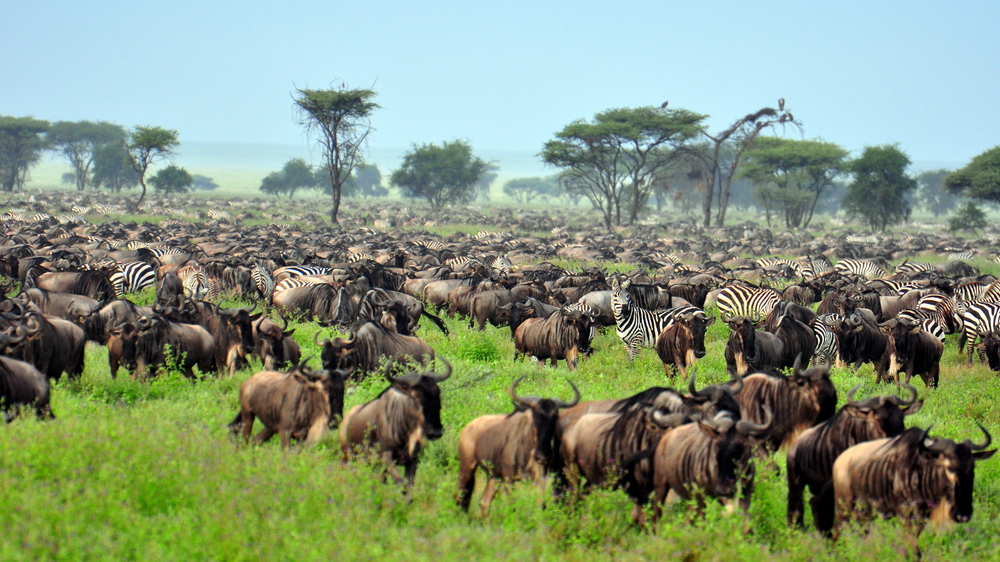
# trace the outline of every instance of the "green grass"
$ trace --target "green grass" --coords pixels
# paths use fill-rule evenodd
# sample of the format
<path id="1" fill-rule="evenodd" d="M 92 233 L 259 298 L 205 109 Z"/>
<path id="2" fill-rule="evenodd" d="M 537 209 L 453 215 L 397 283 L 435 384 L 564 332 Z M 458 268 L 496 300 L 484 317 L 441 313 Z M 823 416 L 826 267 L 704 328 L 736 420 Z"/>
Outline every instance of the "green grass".
<path id="1" fill-rule="evenodd" d="M 459 560 L 762 560 L 899 559 L 905 540 L 897 522 L 876 522 L 867 533 L 850 532 L 837 544 L 785 526 L 785 479 L 761 466 L 751 512 L 751 535 L 742 535 L 742 520 L 711 506 L 704 521 L 690 522 L 683 507 L 668 509 L 655 536 L 629 527 L 629 500 L 618 490 L 599 490 L 572 506 L 549 501 L 543 510 L 532 486 L 522 483 L 496 498 L 488 521 L 459 511 L 454 502 L 457 472 L 457 438 L 462 427 L 477 415 L 510 411 L 506 390 L 515 377 L 527 375 L 521 392 L 570 398 L 569 378 L 579 386 L 586 400 L 622 396 L 667 380 L 654 351 L 645 349 L 631 366 L 612 329 L 596 338 L 595 353 L 574 372 L 512 361 L 513 349 L 508 328 L 469 332 L 458 319 L 446 321 L 453 335 L 447 337 L 426 323 L 420 335 L 455 366 L 453 377 L 442 384 L 444 437 L 424 449 L 411 503 L 404 500 L 399 488 L 383 482 L 379 465 L 362 459 L 343 466 L 334 434 L 318 447 L 282 452 L 277 439 L 261 447 L 237 447 L 225 427 L 237 411 L 239 385 L 259 363 L 229 379 L 212 377 L 193 383 L 174 373 L 143 383 L 108 377 L 107 349 L 89 344 L 86 369 L 80 380 L 60 382 L 53 391 L 54 422 L 40 422 L 25 416 L 4 429 L 0 445 L 0 559 L 5 560 Z M 927 404 L 909 423 L 924 426 L 935 424 L 935 435 L 979 439 L 977 421 L 1000 433 L 1000 380 L 983 366 L 965 367 L 949 341 L 940 390 L 928 390 L 914 382 Z M 975 515 L 971 523 L 944 534 L 925 533 L 920 542 L 927 560 L 998 560 L 997 520 L 1000 515 L 1000 462 L 992 459 L 977 467 Z M 709 328 L 707 355 L 698 365 L 699 386 L 726 380 L 723 351 L 727 328 L 719 321 Z M 856 373 L 836 369 L 833 376 L 842 398 L 851 385 L 865 383 L 861 395 L 893 389 L 875 389 L 870 366 Z M 373 374 L 348 391 L 345 408 L 376 397 L 386 384 Z M 312 335 L 332 333 L 311 323 L 294 324 L 304 357 L 319 357 Z"/>

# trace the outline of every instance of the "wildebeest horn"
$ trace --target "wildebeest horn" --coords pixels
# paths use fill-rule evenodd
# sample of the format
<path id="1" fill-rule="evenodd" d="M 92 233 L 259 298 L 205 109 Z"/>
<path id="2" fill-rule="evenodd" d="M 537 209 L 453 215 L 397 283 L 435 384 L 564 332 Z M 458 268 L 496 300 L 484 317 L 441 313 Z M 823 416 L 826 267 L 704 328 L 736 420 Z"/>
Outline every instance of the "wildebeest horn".
<path id="1" fill-rule="evenodd" d="M 568 403 L 563 401 L 559 399 L 553 399 L 553 402 L 556 404 L 557 408 L 569 408 L 573 407 L 578 404 L 581 398 L 580 392 L 575 385 L 571 381 L 567 381 L 572 388 L 574 392 L 574 399 Z"/>
<path id="2" fill-rule="evenodd" d="M 762 408 L 765 415 L 765 422 L 761 424 L 755 424 L 747 420 L 741 420 L 737 422 L 736 429 L 741 433 L 748 435 L 758 435 L 768 430 L 772 423 L 773 419 L 773 414 L 771 410 L 767 405 L 763 405 Z"/>
<path id="3" fill-rule="evenodd" d="M 689 392 L 692 397 L 696 397 L 700 395 L 697 389 L 695 380 L 696 378 L 697 368 L 693 368 L 692 371 L 691 376 L 689 380 Z"/>
<path id="4" fill-rule="evenodd" d="M 976 451 L 983 450 L 990 446 L 991 442 L 991 436 L 987 430 L 982 425 L 977 423 L 978 426 L 985 436 L 985 442 L 982 444 L 975 444 L 969 439 L 964 440 L 963 443 L 971 449 L 969 450 Z"/>
<path id="5" fill-rule="evenodd" d="M 850 406 L 859 407 L 861 404 L 854 401 L 854 396 L 858 389 L 859 390 L 862 384 L 857 384 L 848 391 L 847 396 L 847 405 Z"/>
<path id="6" fill-rule="evenodd" d="M 684 423 L 685 419 L 685 414 L 677 413 L 666 414 L 662 413 L 660 408 L 655 408 L 650 411 L 648 418 L 651 421 L 661 429 L 667 429 L 675 427 Z"/>
<path id="7" fill-rule="evenodd" d="M 914 387 L 907 383 L 901 383 L 906 389 L 910 391 L 911 395 L 910 400 L 904 400 L 898 397 L 893 396 L 893 402 L 898 406 L 902 406 L 904 407 L 912 405 L 916 400 L 918 395 L 917 391 Z"/>
<path id="8" fill-rule="evenodd" d="M 440 357 L 441 361 L 444 363 L 446 370 L 443 375 L 426 375 L 432 378 L 435 382 L 439 383 L 449 378 L 452 371 L 452 366 L 444 357 Z"/>
<path id="9" fill-rule="evenodd" d="M 314 333 L 313 341 L 315 345 L 320 346 L 324 346 L 327 341 L 328 343 L 329 339 L 328 338 L 324 340 L 324 343 L 319 343 L 318 338 L 320 332 L 318 329 L 318 331 Z"/>
<path id="10" fill-rule="evenodd" d="M 727 384 L 729 393 L 734 396 L 740 393 L 744 385 L 744 381 L 742 377 L 734 372 L 730 372 L 731 379 Z"/>
<path id="11" fill-rule="evenodd" d="M 521 397 L 517 395 L 516 388 L 520 382 L 526 378 L 524 375 L 515 380 L 509 390 L 509 393 L 512 399 L 515 403 L 530 407 L 536 405 L 542 398 L 535 396 Z"/>
<path id="12" fill-rule="evenodd" d="M 801 363 L 802 356 L 800 352 L 796 357 L 793 365 L 792 372 L 793 376 L 801 376 L 801 367 L 802 361 Z"/>
<path id="13" fill-rule="evenodd" d="M 284 315 L 280 315 L 280 317 L 283 321 L 283 326 L 281 329 L 282 332 L 284 332 L 288 325 L 288 319 Z"/>

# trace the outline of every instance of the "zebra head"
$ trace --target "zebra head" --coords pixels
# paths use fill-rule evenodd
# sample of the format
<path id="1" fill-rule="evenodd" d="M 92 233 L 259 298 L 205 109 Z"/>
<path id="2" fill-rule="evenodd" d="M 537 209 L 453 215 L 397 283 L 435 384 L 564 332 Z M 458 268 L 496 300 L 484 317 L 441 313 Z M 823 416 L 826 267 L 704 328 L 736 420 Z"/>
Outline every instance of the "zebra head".
<path id="1" fill-rule="evenodd" d="M 627 290 L 631 285 L 631 279 L 620 280 L 618 277 L 613 277 L 610 284 L 611 290 L 611 304 L 612 310 L 616 318 L 621 317 L 625 309 L 631 305 L 631 300 Z"/>

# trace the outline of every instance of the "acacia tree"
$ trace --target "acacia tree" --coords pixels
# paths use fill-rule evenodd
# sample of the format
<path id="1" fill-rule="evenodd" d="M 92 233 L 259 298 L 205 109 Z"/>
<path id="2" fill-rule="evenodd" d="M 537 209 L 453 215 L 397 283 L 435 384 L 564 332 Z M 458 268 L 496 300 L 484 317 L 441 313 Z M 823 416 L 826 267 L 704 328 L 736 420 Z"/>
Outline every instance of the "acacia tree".
<path id="1" fill-rule="evenodd" d="M 503 187 L 503 192 L 510 197 L 519 203 L 524 204 L 528 204 L 537 198 L 545 200 L 558 194 L 559 183 L 557 177 L 550 176 L 548 177 L 540 177 L 518 178 L 512 179 L 506 182 Z"/>
<path id="2" fill-rule="evenodd" d="M 78 121 L 80 122 L 60 121 L 51 125 L 48 133 L 48 137 L 53 147 L 61 152 L 72 166 L 77 190 L 84 191 L 90 181 L 90 169 L 93 164 L 96 150 L 101 146 L 112 143 L 120 143 L 126 136 L 125 130 L 117 124 L 102 122 Z"/>
<path id="3" fill-rule="evenodd" d="M 834 180 L 846 170 L 848 151 L 835 144 L 819 141 L 785 139 L 774 137 L 761 137 L 745 154 L 745 162 L 737 175 L 751 180 L 756 186 L 756 197 L 766 208 L 769 227 L 772 210 L 780 211 L 784 216 L 785 227 L 808 227 L 822 193 L 833 184 Z"/>
<path id="4" fill-rule="evenodd" d="M 944 169 L 921 172 L 916 178 L 919 185 L 918 189 L 917 198 L 921 205 L 935 217 L 945 214 L 956 208 L 959 204 L 960 196 L 945 188 L 944 180 L 952 171 Z"/>
<path id="5" fill-rule="evenodd" d="M 468 143 L 456 140 L 452 142 L 445 142 L 440 146 L 432 143 L 416 146 L 404 156 L 403 163 L 390 177 L 390 183 L 400 189 L 402 194 L 407 197 L 426 199 L 435 211 L 447 204 L 466 203 L 474 199 L 477 193 L 477 185 L 483 175 L 489 171 L 489 163 L 474 155 L 471 147 Z"/>
<path id="6" fill-rule="evenodd" d="M 801 125 L 784 106 L 783 97 L 778 104 L 778 109 L 764 107 L 737 120 L 726 129 L 714 135 L 702 129 L 702 133 L 707 141 L 691 151 L 701 163 L 705 192 L 705 198 L 703 203 L 704 227 L 711 226 L 713 200 L 716 207 L 716 227 L 724 224 L 732 188 L 732 183 L 745 152 L 752 147 L 760 134 L 766 129 L 775 130 L 779 125 L 783 128 L 790 125 L 801 129 Z"/>
<path id="7" fill-rule="evenodd" d="M 93 168 L 90 180 L 95 189 L 106 188 L 119 194 L 123 188 L 132 189 L 139 185 L 139 173 L 132 167 L 128 152 L 123 142 L 113 142 L 96 147 L 93 156 Z"/>
<path id="8" fill-rule="evenodd" d="M 30 168 L 40 160 L 42 152 L 48 145 L 45 135 L 49 127 L 48 121 L 36 119 L 32 117 L 16 117 L 0 115 L 0 190 L 11 193 L 16 187 L 21 188 L 27 179 Z"/>
<path id="9" fill-rule="evenodd" d="M 842 207 L 849 215 L 860 219 L 875 231 L 884 232 L 888 226 L 899 223 L 907 219 L 911 212 L 908 195 L 916 189 L 917 182 L 906 174 L 906 169 L 910 163 L 909 157 L 895 145 L 867 146 L 862 155 L 851 163 L 850 170 L 855 176 L 841 202 Z"/>
<path id="10" fill-rule="evenodd" d="M 677 149 L 703 131 L 702 122 L 706 116 L 682 109 L 670 109 L 648 106 L 636 108 L 615 108 L 596 114 L 592 123 L 577 119 L 555 135 L 555 139 L 546 142 L 540 155 L 546 163 L 562 169 L 560 176 L 565 189 L 582 193 L 603 215 L 605 226 L 608 230 L 624 223 L 630 225 L 645 206 L 656 185 L 661 182 L 671 163 L 677 156 Z"/>
<path id="11" fill-rule="evenodd" d="M 331 221 L 339 227 L 338 215 L 344 186 L 348 181 L 355 166 L 365 163 L 362 150 L 372 129 L 370 121 L 371 112 L 381 107 L 370 100 L 376 96 L 376 92 L 370 89 L 347 89 L 344 85 L 339 89 L 319 90 L 297 89 L 293 96 L 294 105 L 298 112 L 299 124 L 305 126 L 308 132 L 315 135 L 317 145 L 321 148 L 325 163 L 322 167 L 328 175 L 332 198 Z"/>
<path id="12" fill-rule="evenodd" d="M 151 126 L 138 126 L 129 133 L 125 142 L 125 146 L 131 166 L 138 173 L 139 181 L 142 191 L 140 197 L 132 206 L 133 212 L 137 212 L 146 195 L 147 187 L 145 178 L 149 167 L 155 163 L 168 159 L 174 154 L 174 150 L 179 144 L 177 131 Z"/>
<path id="13" fill-rule="evenodd" d="M 969 164 L 947 176 L 944 180 L 945 187 L 953 193 L 961 193 L 968 197 L 994 203 L 1000 203 L 1000 145 L 986 151 L 972 159 Z"/>
<path id="14" fill-rule="evenodd" d="M 150 182 L 157 193 L 166 195 L 180 193 L 187 193 L 193 183 L 193 178 L 189 172 L 184 168 L 172 165 L 159 170 L 154 176 L 150 178 Z"/>

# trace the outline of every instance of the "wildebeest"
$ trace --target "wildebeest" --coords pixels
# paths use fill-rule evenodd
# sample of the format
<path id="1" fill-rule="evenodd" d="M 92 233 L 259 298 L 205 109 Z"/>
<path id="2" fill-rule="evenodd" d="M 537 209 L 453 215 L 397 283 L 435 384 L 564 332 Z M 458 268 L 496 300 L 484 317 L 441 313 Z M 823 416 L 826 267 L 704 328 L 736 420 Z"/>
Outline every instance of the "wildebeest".
<path id="1" fill-rule="evenodd" d="M 763 370 L 781 368 L 785 356 L 784 345 L 777 336 L 768 332 L 755 330 L 751 320 L 745 317 L 736 317 L 729 321 L 731 332 L 725 350 L 725 357 L 728 370 L 741 376 L 752 370 Z"/>
<path id="2" fill-rule="evenodd" d="M 458 479 L 459 503 L 463 510 L 468 510 L 475 484 L 475 471 L 481 466 L 487 471 L 488 481 L 480 503 L 483 516 L 487 513 L 496 491 L 497 481 L 509 482 L 528 475 L 540 488 L 544 488 L 544 478 L 553 455 L 553 439 L 560 409 L 571 408 L 579 403 L 580 394 L 576 387 L 570 382 L 575 398 L 570 402 L 533 396 L 522 397 L 517 395 L 516 388 L 525 377 L 520 377 L 510 386 L 509 393 L 515 405 L 515 411 L 509 414 L 479 416 L 465 426 L 459 437 L 459 475 Z"/>
<path id="3" fill-rule="evenodd" d="M 317 340 L 318 332 L 314 336 L 314 342 L 322 347 L 322 361 L 325 369 L 339 369 L 345 357 L 352 357 L 357 366 L 356 375 L 376 371 L 383 357 L 399 361 L 415 361 L 425 364 L 433 360 L 435 356 L 433 349 L 423 341 L 414 336 L 404 336 L 388 330 L 383 326 L 374 322 L 367 322 L 354 331 L 348 339 L 337 338 L 333 340 L 325 339 L 321 345 Z"/>
<path id="4" fill-rule="evenodd" d="M 343 414 L 344 382 L 350 371 L 309 370 L 303 362 L 289 372 L 261 371 L 247 379 L 240 387 L 240 411 L 229 427 L 234 432 L 241 432 L 245 443 L 249 441 L 255 417 L 265 426 L 255 438 L 257 444 L 264 443 L 276 433 L 280 434 L 282 448 L 287 448 L 292 439 L 304 440 L 307 445 L 315 444 L 323 440 L 329 429 Z"/>
<path id="5" fill-rule="evenodd" d="M 541 361 L 551 359 L 552 366 L 556 366 L 558 360 L 565 360 L 569 369 L 576 369 L 579 354 L 589 348 L 591 333 L 590 327 L 591 321 L 590 317 L 577 310 L 568 310 L 564 308 L 546 318 L 528 318 L 515 331 L 515 361 L 519 355 L 531 356 Z"/>
<path id="6" fill-rule="evenodd" d="M 288 365 L 297 365 L 301 357 L 300 347 L 292 337 L 295 330 L 287 330 L 288 320 L 282 316 L 283 324 L 282 328 L 268 318 L 263 316 L 252 324 L 255 350 L 254 354 L 261 359 L 265 370 L 282 370 Z"/>
<path id="7" fill-rule="evenodd" d="M 129 368 L 134 369 L 133 376 L 141 379 L 151 374 L 171 361 L 189 377 L 194 378 L 193 367 L 197 365 L 202 375 L 210 372 L 215 365 L 216 346 L 212 337 L 204 327 L 198 325 L 177 323 L 169 320 L 158 314 L 144 316 L 136 321 L 136 337 L 131 340 L 123 340 L 123 361 Z M 170 352 L 169 358 L 166 352 L 168 345 Z"/>
<path id="8" fill-rule="evenodd" d="M 814 367 L 803 371 L 796 360 L 791 377 L 774 372 L 757 372 L 744 378 L 744 388 L 737 397 L 742 418 L 761 424 L 766 417 L 764 407 L 768 407 L 773 415 L 773 420 L 763 440 L 767 449 L 773 452 L 783 445 L 792 443 L 802 431 L 831 417 L 836 412 L 836 390 L 829 376 L 829 367 Z"/>
<path id="9" fill-rule="evenodd" d="M 1000 332 L 993 331 L 983 336 L 982 341 L 988 363 L 991 370 L 1000 372 Z"/>
<path id="10" fill-rule="evenodd" d="M 272 303 L 281 313 L 303 315 L 308 318 L 316 317 L 322 325 L 347 325 L 354 321 L 358 311 L 358 305 L 345 291 L 328 284 L 318 284 L 291 288 L 277 293 L 273 297 Z"/>
<path id="11" fill-rule="evenodd" d="M 884 356 L 887 343 L 887 336 L 879 329 L 872 312 L 865 309 L 857 309 L 841 323 L 840 329 L 836 331 L 842 360 L 848 364 L 854 364 L 855 371 L 863 363 L 870 362 L 877 366 Z"/>
<path id="12" fill-rule="evenodd" d="M 803 432 L 789 450 L 787 456 L 788 502 L 787 515 L 789 524 L 803 526 L 803 491 L 807 486 L 812 494 L 811 506 L 816 529 L 827 532 L 832 526 L 834 513 L 832 482 L 833 463 L 841 453 L 857 443 L 898 435 L 905 430 L 904 417 L 919 412 L 924 400 L 916 400 L 917 392 L 911 385 L 905 385 L 911 394 L 910 400 L 905 400 L 895 396 L 876 396 L 860 402 L 853 400 L 860 384 L 848 391 L 846 405 L 841 408 L 829 419 Z"/>
<path id="13" fill-rule="evenodd" d="M 353 447 L 367 445 L 378 449 L 388 473 L 396 483 L 411 486 L 415 477 L 420 450 L 426 440 L 437 440 L 443 435 L 443 429 L 440 419 L 441 400 L 439 384 L 448 378 L 452 371 L 452 365 L 442 358 L 445 368 L 444 374 L 408 372 L 405 376 L 392 377 L 393 360 L 388 361 L 384 375 L 390 386 L 375 399 L 364 404 L 354 406 L 345 416 L 339 428 L 339 440 L 346 463 Z M 404 476 L 400 476 L 396 465 L 404 466 Z"/>
<path id="14" fill-rule="evenodd" d="M 8 357 L 0 356 L 0 409 L 3 413 L 6 422 L 10 422 L 16 414 L 16 408 L 23 405 L 33 408 L 38 418 L 43 419 L 54 418 L 49 401 L 50 395 L 50 386 L 48 378 L 31 364 Z M 12 338 L 0 333 L 0 351 L 9 346 L 19 344 L 27 336 L 23 335 Z"/>
<path id="15" fill-rule="evenodd" d="M 991 442 L 990 434 L 980 425 L 986 438 L 983 444 L 976 444 L 968 439 L 958 442 L 948 439 L 929 437 L 929 431 L 915 427 L 908 429 L 898 436 L 870 441 L 854 445 L 839 456 L 833 466 L 833 482 L 836 506 L 833 534 L 837 538 L 842 526 L 857 514 L 856 504 L 872 507 L 881 515 L 901 517 L 914 530 L 911 545 L 918 557 L 917 538 L 928 520 L 940 524 L 969 522 L 973 513 L 973 486 L 975 463 L 992 457 L 996 450 L 985 451 Z"/>
<path id="16" fill-rule="evenodd" d="M 49 272 L 43 273 L 36 278 L 33 286 L 52 292 L 68 293 L 86 296 L 102 302 L 111 300 L 116 297 L 113 285 L 105 273 L 98 271 L 79 271 L 75 272 Z"/>
<path id="17" fill-rule="evenodd" d="M 184 286 L 182 281 L 175 273 L 165 272 L 161 278 L 155 294 L 155 303 L 162 306 L 168 304 L 172 300 L 180 298 L 184 295 Z"/>
<path id="18" fill-rule="evenodd" d="M 763 424 L 734 418 L 731 412 L 720 412 L 714 417 L 686 424 L 667 432 L 657 445 L 653 455 L 655 500 L 653 517 L 655 522 L 660 516 L 663 502 L 674 497 L 686 500 L 695 496 L 700 510 L 705 504 L 705 496 L 716 498 L 729 506 L 739 491 L 739 505 L 744 514 L 748 513 L 753 489 L 755 469 L 751 457 L 757 439 L 770 429 L 771 417 L 769 409 L 765 406 Z"/>
<path id="19" fill-rule="evenodd" d="M 940 360 L 943 353 L 943 344 L 934 336 L 923 330 L 920 323 L 913 323 L 903 319 L 891 319 L 886 322 L 884 328 L 887 338 L 885 357 L 878 369 L 878 383 L 886 378 L 898 380 L 899 371 L 905 371 L 907 384 L 913 375 L 919 375 L 927 387 L 936 388 L 939 382 Z"/>
<path id="20" fill-rule="evenodd" d="M 657 337 L 655 346 L 658 356 L 663 363 L 668 376 L 674 375 L 679 370 L 683 378 L 687 378 L 687 369 L 693 365 L 696 358 L 701 358 L 705 356 L 704 340 L 707 327 L 714 323 L 716 317 L 709 317 L 703 313 L 699 314 L 693 312 L 676 316 L 672 324 L 664 329 Z"/>

